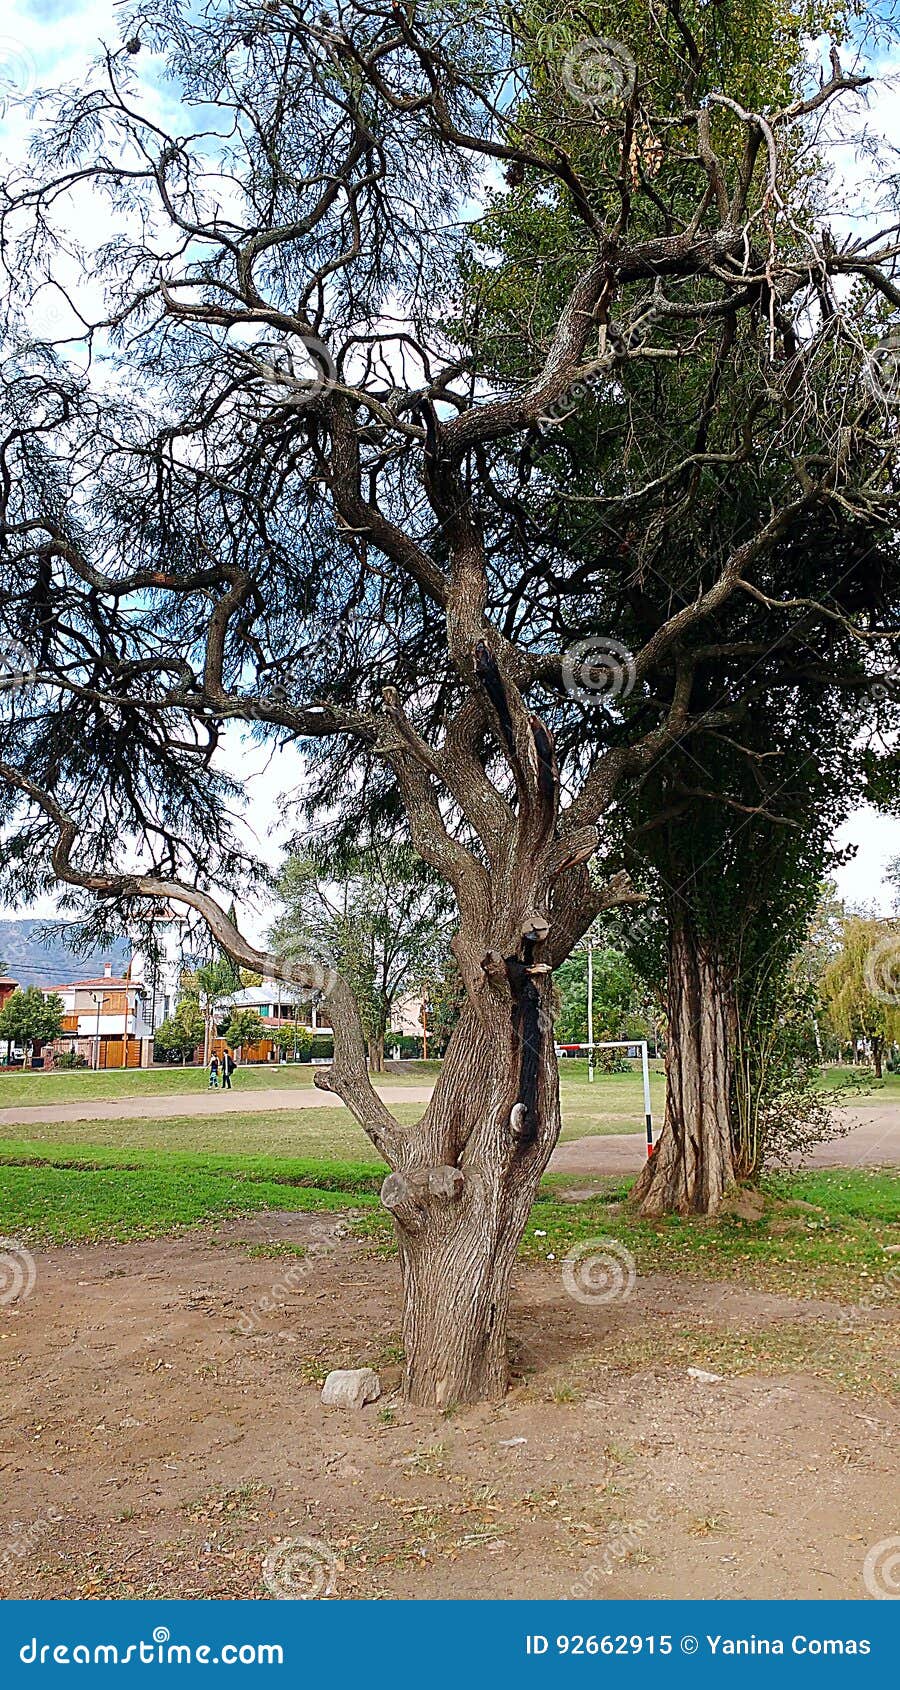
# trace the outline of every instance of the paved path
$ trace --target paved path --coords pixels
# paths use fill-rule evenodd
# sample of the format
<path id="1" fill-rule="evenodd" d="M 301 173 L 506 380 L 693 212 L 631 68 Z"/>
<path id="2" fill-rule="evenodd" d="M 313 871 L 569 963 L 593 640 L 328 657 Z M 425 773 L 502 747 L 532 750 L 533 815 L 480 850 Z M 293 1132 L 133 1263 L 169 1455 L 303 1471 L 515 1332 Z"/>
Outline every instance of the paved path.
<path id="1" fill-rule="evenodd" d="M 335 1094 L 311 1086 L 307 1088 L 238 1089 L 195 1092 L 185 1094 L 145 1095 L 109 1100 L 88 1100 L 63 1104 L 11 1107 L 0 1110 L 0 1126 L 23 1126 L 51 1121 L 61 1123 L 91 1120 L 168 1119 L 179 1117 L 208 1116 L 215 1113 L 246 1113 L 326 1107 L 344 1107 Z M 431 1096 L 432 1086 L 378 1087 L 380 1094 L 389 1106 L 427 1103 Z"/>
<path id="2" fill-rule="evenodd" d="M 843 1113 L 855 1122 L 851 1134 L 816 1147 L 804 1164 L 818 1167 L 900 1165 L 900 1101 L 876 1099 L 870 1103 L 848 1107 Z M 618 1175 L 635 1172 L 643 1163 L 646 1153 L 645 1141 L 642 1133 L 584 1137 L 561 1144 L 551 1158 L 550 1171 L 563 1173 Z"/>

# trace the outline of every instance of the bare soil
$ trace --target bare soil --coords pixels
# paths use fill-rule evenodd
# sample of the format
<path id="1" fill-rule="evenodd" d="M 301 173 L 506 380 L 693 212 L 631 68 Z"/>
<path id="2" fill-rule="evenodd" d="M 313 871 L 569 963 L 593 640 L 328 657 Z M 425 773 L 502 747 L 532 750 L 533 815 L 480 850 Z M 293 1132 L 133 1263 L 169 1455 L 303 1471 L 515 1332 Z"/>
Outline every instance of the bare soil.
<path id="1" fill-rule="evenodd" d="M 810 1372 L 834 1354 L 850 1317 L 836 1308 L 690 1279 L 646 1278 L 621 1302 L 584 1305 L 567 1297 L 557 1264 L 519 1269 L 514 1300 L 515 1384 L 503 1404 L 442 1414 L 409 1410 L 399 1401 L 398 1271 L 331 1216 L 266 1214 L 163 1242 L 62 1248 L 37 1253 L 35 1289 L 0 1312 L 0 1594 L 22 1597 L 264 1597 L 263 1561 L 284 1567 L 284 1540 L 313 1540 L 311 1582 L 339 1598 L 440 1597 L 861 1597 L 865 1551 L 896 1531 L 896 1416 L 876 1371 L 852 1390 Z M 322 1408 L 319 1381 L 333 1365 L 377 1366 L 386 1394 L 358 1414 Z M 852 1331 L 881 1355 L 890 1317 L 860 1312 Z M 753 1348 L 781 1343 L 789 1330 L 796 1339 L 784 1365 L 756 1367 Z M 723 1373 L 718 1383 L 691 1378 L 688 1364 Z"/>

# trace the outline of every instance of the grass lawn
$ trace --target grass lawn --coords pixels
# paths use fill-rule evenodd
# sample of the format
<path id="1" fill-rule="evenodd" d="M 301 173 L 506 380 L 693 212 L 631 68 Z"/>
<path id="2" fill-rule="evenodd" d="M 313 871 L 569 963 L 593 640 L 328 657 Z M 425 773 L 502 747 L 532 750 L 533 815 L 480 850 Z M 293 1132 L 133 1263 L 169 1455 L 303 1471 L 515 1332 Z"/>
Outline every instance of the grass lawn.
<path id="1" fill-rule="evenodd" d="M 247 1113 L 226 1114 L 217 1110 L 217 1097 L 209 1096 L 209 1115 L 142 1118 L 59 1123 L 53 1119 L 53 1104 L 156 1095 L 209 1094 L 204 1071 L 170 1069 L 119 1073 L 0 1076 L 0 1108 L 47 1104 L 47 1123 L 28 1123 L 28 1135 L 50 1141 L 62 1136 L 92 1143 L 161 1149 L 336 1156 L 357 1159 L 369 1149 L 368 1142 L 348 1111 L 331 1108 L 256 1112 L 249 1103 Z M 586 1062 L 569 1059 L 562 1064 L 563 1141 L 588 1135 L 644 1131 L 643 1091 L 639 1064 L 626 1074 L 597 1074 L 594 1083 L 588 1083 Z M 307 1066 L 281 1067 L 240 1068 L 236 1088 L 247 1093 L 266 1085 L 310 1088 L 313 1070 Z M 384 1085 L 401 1088 L 433 1083 L 439 1064 L 428 1063 L 384 1076 Z M 661 1127 L 664 1099 L 662 1063 L 654 1063 L 650 1080 L 656 1132 Z M 421 1115 L 423 1104 L 395 1105 L 395 1113 L 403 1124 L 411 1124 Z M 0 1124 L 0 1139 L 21 1135 L 22 1127 Z"/>
<path id="2" fill-rule="evenodd" d="M 709 1222 L 669 1219 L 658 1223 L 635 1219 L 623 1203 L 630 1181 L 598 1181 L 597 1196 L 579 1203 L 564 1201 L 560 1176 L 546 1182 L 530 1219 L 523 1246 L 524 1258 L 559 1264 L 568 1250 L 591 1240 L 600 1252 L 611 1239 L 632 1252 L 639 1272 L 665 1271 L 738 1281 L 796 1296 L 824 1295 L 850 1304 L 877 1298 L 896 1259 L 886 1248 L 900 1242 L 900 1174 L 837 1169 L 766 1180 L 767 1210 L 759 1221 L 728 1216 Z M 356 1209 L 356 1228 L 378 1251 L 394 1251 L 391 1224 L 377 1197 L 384 1169 L 371 1159 L 351 1163 L 327 1159 L 129 1149 L 82 1143 L 54 1144 L 34 1140 L 6 1142 L 0 1151 L 0 1212 L 3 1232 L 26 1241 L 55 1243 L 151 1238 L 255 1209 Z"/>
<path id="3" fill-rule="evenodd" d="M 208 1072 L 204 1067 L 179 1067 L 102 1071 L 82 1070 L 51 1072 L 34 1071 L 0 1074 L 0 1108 L 101 1100 L 135 1097 L 198 1094 L 208 1091 Z M 243 1090 L 308 1088 L 312 1085 L 315 1070 L 311 1064 L 271 1064 L 239 1065 L 234 1082 L 235 1089 Z M 439 1068 L 438 1062 L 428 1062 L 386 1074 L 379 1083 L 400 1086 L 432 1083 Z"/>
<path id="4" fill-rule="evenodd" d="M 124 1149 L 211 1153 L 241 1157 L 272 1155 L 285 1158 L 324 1157 L 356 1162 L 375 1156 L 373 1147 L 348 1110 L 325 1106 L 292 1110 L 254 1111 L 157 1119 L 140 1117 L 124 1119 L 29 1123 L 27 1127 L 0 1125 L 0 1154 L 8 1152 L 8 1141 L 27 1135 L 29 1139 L 55 1148 L 61 1142 Z M 404 1124 L 416 1122 L 423 1106 L 411 1104 L 398 1107 L 396 1113 Z"/>

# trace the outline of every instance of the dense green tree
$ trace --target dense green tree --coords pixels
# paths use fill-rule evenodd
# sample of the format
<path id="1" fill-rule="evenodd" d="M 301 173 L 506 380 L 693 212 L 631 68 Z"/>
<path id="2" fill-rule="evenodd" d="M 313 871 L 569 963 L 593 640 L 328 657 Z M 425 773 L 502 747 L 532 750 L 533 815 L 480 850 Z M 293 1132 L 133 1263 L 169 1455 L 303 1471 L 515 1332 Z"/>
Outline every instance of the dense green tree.
<path id="1" fill-rule="evenodd" d="M 24 1048 L 25 1067 L 29 1064 L 34 1044 L 39 1041 L 46 1042 L 59 1037 L 62 1031 L 64 1008 L 62 1000 L 57 994 L 45 994 L 37 985 L 18 988 L 9 995 L 0 1013 L 0 1038 Z"/>
<path id="2" fill-rule="evenodd" d="M 671 745 L 617 807 L 618 853 L 610 851 L 649 895 L 666 977 L 668 1087 L 663 1135 L 634 1192 L 645 1212 L 714 1210 L 736 1174 L 755 1170 L 761 1141 L 746 1125 L 778 1071 L 770 1052 L 798 946 L 826 868 L 831 828 L 864 791 L 870 767 L 847 759 L 847 747 L 865 722 L 895 720 L 900 689 L 874 691 L 872 666 L 841 612 L 895 625 L 900 615 L 900 571 L 892 532 L 852 513 L 821 508 L 787 525 L 773 546 L 762 599 L 792 600 L 794 615 L 778 626 L 739 593 L 684 638 L 677 663 L 658 689 L 669 703 L 684 684 L 703 717 L 689 740 Z M 648 703 L 634 688 L 630 665 L 673 602 L 687 610 L 709 564 L 765 521 L 779 473 L 764 450 L 752 450 L 755 370 L 746 356 L 734 357 L 736 319 L 725 310 L 698 357 L 627 366 L 615 388 L 588 383 L 545 421 L 527 449 L 527 472 L 540 491 L 522 500 L 522 530 L 549 551 L 568 553 L 582 594 L 569 594 L 561 635 L 574 643 L 573 675 L 585 712 L 557 732 L 557 748 L 631 736 Z M 615 76 L 602 49 L 641 39 L 640 79 L 669 89 L 679 74 L 676 41 L 690 60 L 693 97 L 711 99 L 726 82 L 750 110 L 788 99 L 801 66 L 796 29 L 844 29 L 852 19 L 851 7 L 788 8 L 757 1 L 724 9 L 698 3 L 666 9 L 608 1 L 576 16 L 592 20 L 598 52 L 578 59 L 579 76 Z M 553 309 L 553 287 L 566 285 L 555 266 L 552 281 L 534 253 L 568 249 L 560 225 L 573 214 L 568 203 L 534 197 L 528 173 L 514 175 L 481 225 L 486 260 L 471 271 L 480 345 L 488 339 L 497 368 L 521 367 L 522 323 Z M 649 172 L 655 194 L 677 208 L 688 178 L 673 130 L 650 131 L 641 103 L 634 112 L 632 187 Z M 539 125 L 559 111 L 559 93 L 547 63 L 551 43 L 567 38 L 574 13 L 530 6 L 537 77 L 528 118 Z M 821 163 L 801 132 L 789 140 L 810 220 L 822 211 L 824 187 Z M 623 189 L 606 167 L 617 136 L 612 125 L 586 125 L 580 143 L 615 204 Z M 840 355 L 811 371 L 804 403 L 827 407 Z M 720 161 L 737 139 L 725 124 L 709 141 Z M 824 578 L 836 615 L 810 620 Z M 677 317 L 676 290 L 662 291 L 656 308 Z M 546 616 L 546 582 L 536 574 L 534 610 Z M 631 950 L 654 949 L 644 917 Z M 627 207 L 630 226 L 653 201 Z"/>
<path id="3" fill-rule="evenodd" d="M 841 949 L 825 970 L 822 987 L 827 1016 L 837 1036 L 848 1041 L 864 1040 L 869 1050 L 876 1076 L 881 1079 L 885 1045 L 900 1041 L 900 921 L 888 922 L 851 915 L 843 923 Z"/>
<path id="4" fill-rule="evenodd" d="M 257 1044 L 267 1036 L 267 1030 L 265 1022 L 254 1009 L 247 1008 L 232 1008 L 223 1029 L 223 1035 L 228 1045 L 237 1051 Z"/>
<path id="5" fill-rule="evenodd" d="M 155 1044 L 165 1057 L 187 1063 L 197 1048 L 203 1044 L 206 1031 L 206 1020 L 197 998 L 185 994 L 179 1002 L 174 1015 L 166 1019 L 155 1032 Z"/>
<path id="6" fill-rule="evenodd" d="M 626 1037 L 647 1037 L 648 1031 L 645 1004 L 646 990 L 628 957 L 620 950 L 603 946 L 594 949 L 592 966 L 593 982 L 594 1040 L 614 1040 Z M 575 952 L 555 974 L 558 997 L 555 1026 L 557 1040 L 561 1043 L 583 1043 L 588 1041 L 588 970 L 586 952 Z"/>
<path id="7" fill-rule="evenodd" d="M 313 1034 L 309 1028 L 295 1020 L 272 1029 L 271 1036 L 281 1055 L 302 1062 L 307 1062 L 312 1052 L 313 1044 Z"/>

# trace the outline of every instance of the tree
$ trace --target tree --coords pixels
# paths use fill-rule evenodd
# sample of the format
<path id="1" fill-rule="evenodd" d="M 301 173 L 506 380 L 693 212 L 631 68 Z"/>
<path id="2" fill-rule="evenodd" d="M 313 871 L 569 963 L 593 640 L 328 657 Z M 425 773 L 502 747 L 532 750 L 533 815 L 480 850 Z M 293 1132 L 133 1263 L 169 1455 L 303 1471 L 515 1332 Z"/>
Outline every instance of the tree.
<path id="1" fill-rule="evenodd" d="M 756 1167 L 760 1141 L 748 1128 L 777 1072 L 770 1049 L 796 945 L 826 863 L 829 830 L 863 788 L 862 760 L 847 764 L 848 725 L 895 722 L 898 691 L 879 682 L 873 711 L 872 675 L 851 630 L 854 614 L 896 623 L 900 607 L 896 542 L 885 529 L 824 508 L 787 525 L 774 546 L 763 591 L 792 602 L 797 615 L 776 629 L 739 593 L 684 638 L 680 660 L 691 669 L 691 696 L 714 707 L 714 718 L 653 764 L 631 798 L 616 805 L 620 850 L 634 880 L 656 902 L 668 1013 L 666 1113 L 660 1140 L 633 1193 L 645 1213 L 714 1212 L 736 1176 Z M 570 550 L 565 600 L 549 598 L 545 575 L 534 571 L 533 610 L 544 619 L 555 615 L 565 634 L 599 662 L 597 675 L 581 674 L 581 691 L 606 694 L 609 735 L 631 736 L 647 701 L 632 685 L 628 662 L 665 618 L 667 601 L 689 606 L 706 558 L 721 556 L 739 535 L 756 531 L 772 504 L 766 452 L 749 459 L 739 445 L 754 387 L 732 360 L 734 321 L 724 312 L 718 338 L 710 336 L 698 357 L 624 368 L 617 391 L 587 385 L 546 421 L 527 449 L 530 475 L 543 489 L 519 520 L 533 552 Z M 798 64 L 771 8 L 755 4 L 722 10 L 707 5 L 665 9 L 609 4 L 597 9 L 597 35 L 634 41 L 621 20 L 642 18 L 636 35 L 664 43 L 667 26 L 688 44 L 695 98 L 710 92 L 710 78 L 733 75 L 732 91 L 747 109 L 785 98 Z M 507 191 L 499 192 L 481 231 L 489 256 L 479 269 L 479 328 L 489 319 L 497 365 L 506 373 L 521 367 L 521 324 L 541 321 L 547 307 L 546 273 L 534 253 L 559 248 L 563 208 L 548 198 L 536 204 L 530 179 L 510 174 Z M 653 190 L 677 207 L 684 185 L 682 154 L 644 129 L 645 107 L 635 113 L 635 151 L 653 150 Z M 581 144 L 601 178 L 615 130 L 587 126 Z M 844 614 L 812 624 L 802 612 L 818 595 L 824 578 Z M 804 403 L 827 407 L 833 374 L 827 359 L 810 375 Z M 582 747 L 595 726 L 587 714 L 556 730 L 557 750 Z M 670 75 L 665 44 L 641 54 L 642 79 Z M 820 169 L 808 137 L 798 136 L 797 166 L 813 181 Z M 622 452 L 623 396 L 628 435 L 640 448 Z M 634 572 L 623 580 L 621 551 L 632 549 Z M 629 205 L 630 227 L 642 211 Z"/>
<path id="2" fill-rule="evenodd" d="M 615 947 L 602 945 L 592 951 L 594 1040 L 614 1040 L 630 1036 L 646 1037 L 647 1031 L 644 1009 L 644 989 L 626 955 Z M 554 1024 L 559 1043 L 589 1043 L 588 1014 L 588 973 L 586 952 L 573 953 L 557 972 L 555 979 L 560 1000 Z M 634 1028 L 639 1021 L 642 1031 L 637 1035 Z"/>
<path id="3" fill-rule="evenodd" d="M 223 1000 L 240 988 L 240 977 L 233 964 L 226 954 L 222 953 L 212 959 L 199 965 L 185 977 L 183 984 L 184 996 L 193 998 L 202 1015 L 203 1025 L 203 1065 L 208 1065 L 211 1056 L 212 1042 L 217 1021 L 222 1012 Z"/>
<path id="4" fill-rule="evenodd" d="M 625 875 L 591 874 L 614 805 L 666 755 L 701 731 L 732 730 L 755 696 L 751 668 L 724 707 L 695 685 L 695 643 L 731 602 L 746 603 L 762 641 L 777 640 L 798 612 L 777 571 L 779 541 L 835 510 L 875 523 L 894 504 L 891 366 L 883 336 L 897 307 L 895 216 L 881 235 L 838 247 L 807 197 L 795 141 L 866 84 L 861 74 L 799 66 L 789 93 L 759 110 L 697 79 L 676 0 L 664 0 L 666 76 L 623 75 L 613 110 L 558 71 L 577 60 L 591 22 L 561 15 L 549 54 L 525 18 L 506 9 L 345 3 L 338 23 L 302 0 L 272 10 L 148 0 L 125 47 L 109 54 L 84 88 L 40 101 L 40 145 L 4 205 L 15 353 L 5 370 L 0 454 L 4 591 L 0 626 L 27 649 L 30 670 L 14 701 L 0 696 L 4 895 L 26 896 L 61 881 L 99 925 L 167 899 L 197 911 L 238 966 L 328 995 L 336 1046 L 328 1077 L 390 1167 L 381 1196 L 395 1223 L 403 1276 L 407 1395 L 432 1406 L 498 1395 L 506 1385 L 510 1279 L 527 1216 L 561 1127 L 550 980 L 601 910 L 636 897 Z M 452 945 L 466 999 L 430 1104 L 414 1128 L 398 1122 L 370 1085 L 365 1034 L 351 984 L 326 958 L 264 953 L 241 934 L 217 895 L 257 872 L 231 827 L 239 792 L 224 726 L 241 721 L 274 747 L 300 743 L 320 815 L 390 822 L 453 895 L 459 917 Z M 544 421 L 590 387 L 616 408 L 616 463 L 634 462 L 624 376 L 669 362 L 716 373 L 687 453 L 684 426 L 672 430 L 672 459 L 601 507 L 601 568 L 532 536 L 525 519 L 546 485 L 531 452 Z M 685 483 L 721 497 L 717 467 L 758 462 L 766 467 L 766 500 L 722 547 L 698 556 L 692 585 L 650 602 L 637 649 L 590 664 L 570 643 L 582 608 L 615 574 L 621 596 L 640 590 L 642 544 Z M 539 312 L 516 323 L 516 373 L 505 373 L 479 326 L 480 291 L 466 217 L 497 167 L 559 213 L 550 253 L 535 239 L 523 260 L 544 277 Z M 91 387 L 67 346 L 33 345 L 22 315 L 91 193 L 113 209 L 118 231 L 79 297 L 82 349 L 102 343 L 116 378 Z M 177 135 L 161 133 L 155 64 L 142 88 L 140 41 L 165 54 L 185 100 Z M 852 627 L 866 654 L 890 631 L 867 608 Z M 730 397 L 720 440 L 712 429 L 727 376 L 744 394 L 739 429 Z M 813 625 L 848 612 L 812 594 L 802 604 Z M 791 7 L 778 42 L 799 34 Z"/>
<path id="5" fill-rule="evenodd" d="M 840 951 L 826 969 L 823 980 L 823 991 L 828 1019 L 837 1034 L 846 1040 L 864 1039 L 869 1048 L 876 1077 L 881 1079 L 885 1044 L 900 1040 L 900 922 L 881 921 L 852 915 L 844 921 Z"/>
<path id="6" fill-rule="evenodd" d="M 283 1057 L 291 1056 L 294 1061 L 307 1062 L 312 1052 L 313 1036 L 310 1029 L 295 1020 L 288 1024 L 283 1024 L 273 1029 L 271 1037 Z"/>
<path id="7" fill-rule="evenodd" d="M 38 986 L 30 986 L 12 991 L 0 1012 L 0 1038 L 24 1047 L 25 1066 L 29 1065 L 33 1046 L 36 1041 L 46 1042 L 59 1037 L 62 1032 L 64 1009 L 62 999 L 56 994 L 45 995 Z"/>
<path id="8" fill-rule="evenodd" d="M 257 1044 L 266 1037 L 267 1030 L 265 1023 L 255 1010 L 244 1008 L 233 1008 L 223 1031 L 226 1042 L 234 1049 L 240 1050 Z"/>
<path id="9" fill-rule="evenodd" d="M 423 866 L 408 846 L 381 842 L 364 848 L 328 850 L 287 859 L 277 887 L 286 908 L 269 940 L 277 953 L 319 956 L 325 964 L 338 968 L 353 992 L 367 1044 L 370 1071 L 383 1071 L 385 1039 L 396 1002 L 421 986 L 423 979 L 445 960 L 450 933 L 448 901 L 444 887 L 423 871 Z"/>
<path id="10" fill-rule="evenodd" d="M 166 1019 L 156 1031 L 155 1043 L 165 1056 L 175 1059 L 180 1058 L 185 1065 L 196 1049 L 204 1040 L 206 1025 L 205 1017 L 196 999 L 190 996 L 182 996 L 174 1016 Z"/>

